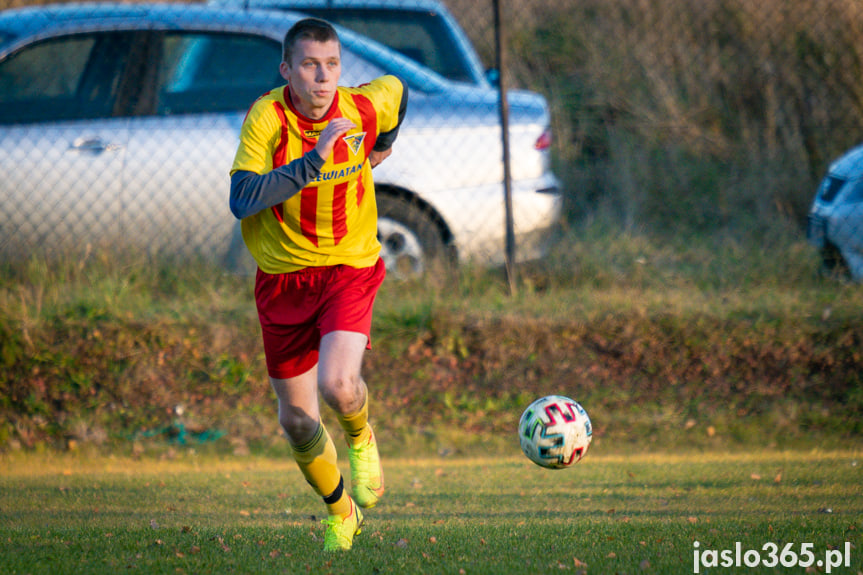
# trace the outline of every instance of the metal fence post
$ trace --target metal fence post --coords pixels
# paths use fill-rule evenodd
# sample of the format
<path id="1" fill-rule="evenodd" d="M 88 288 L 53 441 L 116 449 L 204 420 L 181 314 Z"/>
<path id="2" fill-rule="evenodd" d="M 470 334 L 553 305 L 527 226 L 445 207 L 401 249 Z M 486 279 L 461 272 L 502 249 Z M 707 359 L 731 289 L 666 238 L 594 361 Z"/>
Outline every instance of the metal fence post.
<path id="1" fill-rule="evenodd" d="M 493 0 L 496 50 L 496 65 L 498 72 L 501 132 L 503 161 L 503 174 L 506 236 L 505 241 L 505 266 L 510 295 L 514 295 L 516 290 L 515 263 L 515 253 L 516 249 L 514 229 L 509 138 L 509 110 L 507 97 L 506 78 L 507 62 L 505 50 L 505 35 L 500 0 Z"/>

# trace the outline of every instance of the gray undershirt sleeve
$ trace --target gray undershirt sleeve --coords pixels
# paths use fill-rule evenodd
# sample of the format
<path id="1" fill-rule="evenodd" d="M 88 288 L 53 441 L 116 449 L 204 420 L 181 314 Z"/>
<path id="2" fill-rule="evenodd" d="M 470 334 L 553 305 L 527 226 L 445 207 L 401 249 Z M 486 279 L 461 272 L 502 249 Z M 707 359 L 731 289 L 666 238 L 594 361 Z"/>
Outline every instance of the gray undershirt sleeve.
<path id="1" fill-rule="evenodd" d="M 319 174 L 325 162 L 313 148 L 301 157 L 271 171 L 261 175 L 248 171 L 239 170 L 231 176 L 230 197 L 230 210 L 236 218 L 242 219 L 285 201 L 300 191 Z"/>

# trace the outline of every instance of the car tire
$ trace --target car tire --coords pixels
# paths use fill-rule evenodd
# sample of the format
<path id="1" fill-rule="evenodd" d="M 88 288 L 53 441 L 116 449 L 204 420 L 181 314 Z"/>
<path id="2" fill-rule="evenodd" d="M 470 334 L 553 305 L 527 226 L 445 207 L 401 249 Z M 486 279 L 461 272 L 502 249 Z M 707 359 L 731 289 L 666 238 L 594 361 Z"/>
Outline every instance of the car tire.
<path id="1" fill-rule="evenodd" d="M 245 276 L 254 276 L 257 270 L 257 264 L 246 246 L 242 237 L 241 224 L 238 220 L 233 229 L 229 247 L 224 259 L 224 265 L 228 272 L 236 275 Z"/>
<path id="2" fill-rule="evenodd" d="M 820 273 L 822 277 L 838 279 L 845 279 L 850 277 L 850 270 L 839 249 L 834 244 L 827 242 L 821 252 L 822 258 L 822 263 Z"/>
<path id="3" fill-rule="evenodd" d="M 417 202 L 407 198 L 382 194 L 377 195 L 378 213 L 378 238 L 382 246 L 381 257 L 386 265 L 388 277 L 401 280 L 414 279 L 429 275 L 436 276 L 449 271 L 454 267 L 454 256 L 450 247 L 444 237 L 444 230 Z"/>

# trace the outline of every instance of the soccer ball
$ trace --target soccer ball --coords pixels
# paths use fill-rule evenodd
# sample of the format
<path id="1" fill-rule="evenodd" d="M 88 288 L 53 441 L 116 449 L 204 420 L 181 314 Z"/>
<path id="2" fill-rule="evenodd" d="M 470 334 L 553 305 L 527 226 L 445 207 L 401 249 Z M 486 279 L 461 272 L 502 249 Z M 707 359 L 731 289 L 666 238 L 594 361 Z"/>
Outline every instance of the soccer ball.
<path id="1" fill-rule="evenodd" d="M 519 427 L 519 435 L 522 450 L 529 459 L 541 467 L 552 469 L 561 469 L 575 464 L 585 456 L 592 439 L 592 428 L 590 419 L 584 408 L 578 403 L 570 398 L 558 395 L 549 395 L 536 400 L 527 407 L 520 418 Z"/>

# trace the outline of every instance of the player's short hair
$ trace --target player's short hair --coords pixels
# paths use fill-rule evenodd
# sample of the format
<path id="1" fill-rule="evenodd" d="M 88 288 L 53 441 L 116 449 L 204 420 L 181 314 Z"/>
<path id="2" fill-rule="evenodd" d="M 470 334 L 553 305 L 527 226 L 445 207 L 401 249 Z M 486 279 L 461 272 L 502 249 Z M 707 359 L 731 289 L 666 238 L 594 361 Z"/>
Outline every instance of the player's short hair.
<path id="1" fill-rule="evenodd" d="M 316 18 L 306 18 L 298 21 L 289 29 L 285 36 L 283 43 L 283 60 L 290 64 L 294 47 L 299 40 L 307 39 L 322 42 L 334 41 L 339 42 L 339 37 L 334 27 L 328 22 L 324 20 Z"/>

